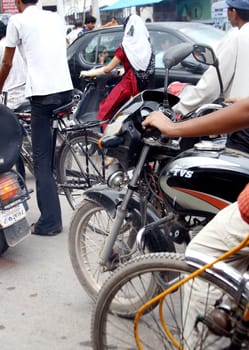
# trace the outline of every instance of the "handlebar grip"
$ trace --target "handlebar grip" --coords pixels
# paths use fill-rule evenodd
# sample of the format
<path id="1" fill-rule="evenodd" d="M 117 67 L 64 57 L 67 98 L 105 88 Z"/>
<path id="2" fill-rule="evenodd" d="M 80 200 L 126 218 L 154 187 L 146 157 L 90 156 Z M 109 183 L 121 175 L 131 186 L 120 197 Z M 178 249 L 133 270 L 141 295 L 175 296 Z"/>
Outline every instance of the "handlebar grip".
<path id="1" fill-rule="evenodd" d="M 123 137 L 121 136 L 108 136 L 101 138 L 99 141 L 99 147 L 102 148 L 113 148 L 118 146 L 122 144 L 123 142 Z"/>
<path id="2" fill-rule="evenodd" d="M 144 129 L 144 131 L 143 135 L 146 139 L 147 138 L 151 137 L 155 139 L 159 139 L 161 137 L 161 133 L 157 128 L 150 126 L 149 126 Z"/>

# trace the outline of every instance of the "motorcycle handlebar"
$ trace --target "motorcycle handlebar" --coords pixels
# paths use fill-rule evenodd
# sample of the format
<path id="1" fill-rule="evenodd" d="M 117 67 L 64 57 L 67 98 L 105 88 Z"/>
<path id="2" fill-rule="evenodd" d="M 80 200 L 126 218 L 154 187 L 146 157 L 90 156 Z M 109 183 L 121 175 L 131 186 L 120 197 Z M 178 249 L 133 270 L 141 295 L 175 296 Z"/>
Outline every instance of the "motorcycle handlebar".
<path id="1" fill-rule="evenodd" d="M 181 115 L 181 120 L 197 118 L 207 113 L 211 113 L 211 111 L 215 111 L 225 107 L 225 103 L 224 102 L 220 104 L 214 103 L 205 104 L 199 107 L 194 111 L 188 113 L 182 116 Z"/>

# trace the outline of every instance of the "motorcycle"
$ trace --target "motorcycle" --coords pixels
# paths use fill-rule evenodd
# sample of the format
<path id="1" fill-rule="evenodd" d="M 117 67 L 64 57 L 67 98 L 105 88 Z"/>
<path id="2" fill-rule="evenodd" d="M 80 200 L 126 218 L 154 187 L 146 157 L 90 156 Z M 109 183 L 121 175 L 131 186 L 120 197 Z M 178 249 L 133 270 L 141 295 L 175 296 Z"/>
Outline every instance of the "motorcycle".
<path id="1" fill-rule="evenodd" d="M 176 251 L 176 243 L 186 245 L 199 230 L 223 207 L 236 200 L 238 194 L 249 180 L 249 155 L 226 149 L 223 141 L 201 142 L 191 149 L 181 153 L 180 140 L 169 140 L 161 136 L 157 130 L 144 129 L 141 123 L 148 114 L 158 109 L 175 120 L 175 115 L 171 108 L 179 99 L 175 96 L 167 93 L 169 69 L 187 56 L 193 51 L 194 55 L 209 57 L 213 53 L 210 48 L 199 45 L 180 44 L 171 49 L 164 57 L 166 72 L 164 89 L 146 90 L 136 96 L 121 108 L 106 129 L 99 143 L 108 156 L 118 160 L 116 171 L 113 171 L 108 180 L 108 186 L 93 187 L 84 193 L 84 199 L 72 217 L 69 233 L 69 253 L 74 270 L 82 286 L 91 297 L 95 298 L 103 282 L 111 271 L 138 253 L 136 239 L 142 252 Z M 195 117 L 223 107 L 218 104 L 208 104 L 199 108 L 194 113 Z M 205 60 L 206 64 L 215 64 L 214 55 L 212 60 Z"/>
<path id="2" fill-rule="evenodd" d="M 4 253 L 9 247 L 13 247 L 30 235 L 30 229 L 26 217 L 26 212 L 28 209 L 27 201 L 30 197 L 30 193 L 25 184 L 23 177 L 16 171 L 12 168 L 18 159 L 23 137 L 22 129 L 15 113 L 4 105 L 0 105 L 0 135 L 1 133 L 0 142 L 0 255 Z"/>
<path id="3" fill-rule="evenodd" d="M 77 107 L 74 114 L 75 119 L 80 123 L 91 121 L 96 121 L 100 102 L 108 95 L 113 87 L 120 81 L 121 77 L 121 69 L 116 69 L 111 72 L 107 74 L 99 76 L 93 77 L 86 77 L 82 78 L 82 93 Z M 98 132 L 101 128 L 93 128 Z"/>

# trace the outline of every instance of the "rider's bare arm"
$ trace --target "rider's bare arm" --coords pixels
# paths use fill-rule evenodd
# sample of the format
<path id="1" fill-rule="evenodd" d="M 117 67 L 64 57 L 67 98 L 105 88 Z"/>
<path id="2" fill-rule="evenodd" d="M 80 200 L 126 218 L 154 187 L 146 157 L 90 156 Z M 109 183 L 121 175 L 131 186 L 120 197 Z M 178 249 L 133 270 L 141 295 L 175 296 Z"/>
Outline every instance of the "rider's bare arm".
<path id="1" fill-rule="evenodd" d="M 12 66 L 13 59 L 15 51 L 15 48 L 6 47 L 4 53 L 0 68 L 0 92 L 2 92 L 2 88 Z"/>
<path id="2" fill-rule="evenodd" d="M 173 122 L 161 112 L 157 111 L 150 114 L 143 123 L 144 126 L 153 126 L 160 130 L 162 134 L 172 138 L 176 137 L 191 137 L 209 135 L 220 133 L 226 133 L 239 130 L 244 128 L 249 127 L 249 97 L 241 100 L 225 108 L 198 118 L 176 123 Z"/>

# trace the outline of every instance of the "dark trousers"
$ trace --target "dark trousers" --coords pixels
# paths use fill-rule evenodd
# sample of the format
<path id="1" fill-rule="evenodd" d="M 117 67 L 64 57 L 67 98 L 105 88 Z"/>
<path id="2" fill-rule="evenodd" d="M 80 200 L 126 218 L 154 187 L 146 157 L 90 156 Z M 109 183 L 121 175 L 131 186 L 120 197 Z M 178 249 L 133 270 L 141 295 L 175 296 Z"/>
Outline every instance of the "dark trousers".
<path id="1" fill-rule="evenodd" d="M 52 156 L 52 139 L 51 120 L 52 110 L 71 101 L 72 97 L 71 91 L 66 92 L 59 93 L 43 96 L 34 96 L 30 99 L 31 107 L 31 126 L 32 146 L 34 165 L 34 171 L 36 182 L 36 188 L 37 202 L 40 212 L 40 216 L 36 224 L 36 228 L 40 233 L 53 231 L 62 227 L 61 209 L 57 189 L 57 187 L 53 172 L 51 168 Z"/>

